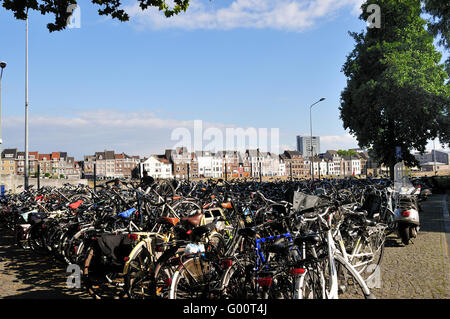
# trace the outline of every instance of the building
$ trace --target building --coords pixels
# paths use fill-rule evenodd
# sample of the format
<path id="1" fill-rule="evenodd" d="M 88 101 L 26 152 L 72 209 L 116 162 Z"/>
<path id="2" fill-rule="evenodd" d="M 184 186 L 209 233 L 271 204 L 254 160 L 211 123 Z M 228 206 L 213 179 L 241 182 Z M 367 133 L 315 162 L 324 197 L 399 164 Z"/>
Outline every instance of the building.
<path id="1" fill-rule="evenodd" d="M 324 158 L 324 159 L 328 161 L 328 171 L 327 175 L 337 176 L 341 176 L 341 170 L 343 176 L 343 172 L 341 168 L 343 168 L 343 160 L 336 150 L 328 150 L 320 156 Z"/>
<path id="2" fill-rule="evenodd" d="M 152 155 L 143 162 L 143 168 L 148 174 L 150 176 L 156 179 L 159 178 L 173 178 L 172 171 L 172 164 L 169 159 L 164 156 L 166 155 Z"/>
<path id="3" fill-rule="evenodd" d="M 433 150 L 432 151 L 421 154 L 418 152 L 414 154 L 415 158 L 419 162 L 420 166 L 432 162 L 443 163 L 441 164 L 449 165 L 450 163 L 450 152 L 447 151 Z"/>
<path id="4" fill-rule="evenodd" d="M 115 162 L 115 177 L 122 178 L 120 177 L 126 178 L 130 178 L 132 175 L 133 170 L 135 169 L 140 162 L 140 157 L 138 156 L 130 156 L 122 152 L 121 154 L 114 154 Z"/>
<path id="5" fill-rule="evenodd" d="M 102 152 L 97 152 L 93 155 L 84 155 L 84 159 L 82 163 L 80 163 L 82 174 L 85 178 L 92 178 L 94 175 L 94 164 L 95 166 L 95 173 L 97 177 L 112 178 L 130 178 L 140 162 L 140 156 L 131 156 L 124 153 L 115 154 L 115 151 L 110 151 L 106 150 Z"/>
<path id="6" fill-rule="evenodd" d="M 297 150 L 304 158 L 308 158 L 312 156 L 312 155 L 316 155 L 320 153 L 320 137 L 318 136 L 306 136 L 297 136 Z M 311 146 L 313 151 L 311 155 L 311 153 Z"/>
<path id="7" fill-rule="evenodd" d="M 5 149 L 1 154 L 0 170 L 0 174 L 5 174 L 12 175 L 17 174 L 17 164 L 16 159 L 18 151 L 17 149 Z"/>
<path id="8" fill-rule="evenodd" d="M 436 162 L 427 162 L 429 163 L 425 163 L 421 164 L 421 171 L 426 172 L 434 172 L 450 170 L 450 165 L 444 163 Z"/>
<path id="9" fill-rule="evenodd" d="M 282 159 L 285 163 L 285 171 L 287 176 L 293 175 L 291 176 L 304 177 L 310 175 L 310 169 L 309 165 L 307 165 L 299 151 L 286 150 L 283 154 L 280 155 Z"/>
<path id="10" fill-rule="evenodd" d="M 178 147 L 174 150 L 165 150 L 165 156 L 169 161 L 172 165 L 173 176 L 176 178 L 187 179 L 188 177 L 188 170 L 191 177 L 191 168 L 192 154 L 188 151 L 186 147 Z M 198 170 L 198 163 L 197 168 Z"/>
<path id="11" fill-rule="evenodd" d="M 344 174 L 343 175 L 347 177 L 352 176 L 360 175 L 361 173 L 361 162 L 359 157 L 357 156 L 343 156 L 343 170 Z"/>

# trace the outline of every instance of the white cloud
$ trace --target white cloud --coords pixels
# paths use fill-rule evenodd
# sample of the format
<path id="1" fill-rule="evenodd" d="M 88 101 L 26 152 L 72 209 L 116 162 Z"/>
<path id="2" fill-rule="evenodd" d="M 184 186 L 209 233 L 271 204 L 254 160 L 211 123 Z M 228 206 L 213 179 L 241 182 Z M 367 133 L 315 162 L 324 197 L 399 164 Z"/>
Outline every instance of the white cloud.
<path id="1" fill-rule="evenodd" d="M 358 143 L 355 137 L 354 137 L 348 133 L 344 135 L 324 136 L 320 136 L 321 152 L 325 152 L 328 150 L 334 150 L 343 149 L 358 148 Z"/>
<path id="2" fill-rule="evenodd" d="M 231 128 L 235 129 L 238 126 L 232 123 L 201 122 L 201 126 L 195 126 L 194 120 L 181 120 L 157 117 L 153 112 L 145 111 L 129 111 L 105 110 L 84 111 L 64 117 L 58 116 L 43 116 L 35 115 L 29 117 L 29 151 L 35 150 L 43 153 L 55 151 L 67 151 L 78 159 L 85 155 L 106 149 L 144 156 L 164 152 L 165 149 L 172 148 L 187 141 L 184 145 L 191 150 L 199 150 L 210 145 L 210 137 L 204 137 L 209 132 L 219 132 L 218 136 L 224 137 L 213 145 L 226 146 L 226 131 Z M 24 140 L 24 117 L 7 117 L 4 121 L 3 148 L 17 147 L 23 150 Z M 272 141 L 268 135 L 257 135 L 263 142 Z M 245 126 L 242 132 L 247 132 Z M 233 139 L 232 143 L 238 143 Z M 217 150 L 223 150 L 220 146 Z"/>
<path id="3" fill-rule="evenodd" d="M 257 29 L 266 28 L 299 32 L 312 27 L 320 20 L 331 17 L 344 7 L 350 8 L 349 13 L 355 15 L 359 14 L 360 7 L 364 0 L 235 0 L 227 7 L 219 7 L 214 1 L 192 0 L 188 10 L 177 15 L 167 18 L 155 8 L 151 8 L 143 12 L 137 3 L 124 9 L 136 22 L 139 28 L 149 27 L 153 29 L 178 28 L 191 30 L 198 29 L 213 29 L 226 30 L 238 28 L 253 28 Z"/>

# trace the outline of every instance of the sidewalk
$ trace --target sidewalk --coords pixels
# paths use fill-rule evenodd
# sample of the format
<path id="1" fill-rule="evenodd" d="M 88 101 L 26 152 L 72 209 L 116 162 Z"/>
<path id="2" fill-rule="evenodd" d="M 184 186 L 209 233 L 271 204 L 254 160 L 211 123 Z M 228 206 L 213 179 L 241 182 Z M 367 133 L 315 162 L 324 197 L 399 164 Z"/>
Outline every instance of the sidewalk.
<path id="1" fill-rule="evenodd" d="M 403 245 L 396 235 L 389 236 L 386 242 L 384 255 L 381 266 L 382 289 L 372 289 L 376 297 L 382 299 L 409 299 L 413 298 L 430 299 L 450 299 L 450 265 L 449 248 L 447 242 L 449 234 L 445 227 L 445 221 L 443 213 L 445 203 L 450 208 L 450 195 L 435 194 L 422 203 L 423 211 L 420 215 L 421 227 L 417 237 L 407 246 Z"/>
<path id="2" fill-rule="evenodd" d="M 32 299 L 36 298 L 43 299 L 48 299 L 77 298 L 80 293 L 66 288 L 66 284 L 67 276 L 64 269 L 49 258 L 39 256 L 35 256 L 32 252 L 16 248 L 12 234 L 8 231 L 0 230 L 0 298 L 10 299 L 13 298 Z"/>

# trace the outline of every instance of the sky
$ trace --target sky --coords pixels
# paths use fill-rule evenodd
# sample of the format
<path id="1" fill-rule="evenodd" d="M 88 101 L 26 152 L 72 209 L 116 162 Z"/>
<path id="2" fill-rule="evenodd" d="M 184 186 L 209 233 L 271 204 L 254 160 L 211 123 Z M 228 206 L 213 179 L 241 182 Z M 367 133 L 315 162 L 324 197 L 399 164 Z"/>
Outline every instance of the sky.
<path id="1" fill-rule="evenodd" d="M 161 154 L 167 149 L 193 141 L 190 146 L 206 149 L 228 130 L 242 129 L 248 132 L 258 132 L 257 140 L 248 138 L 248 148 L 258 147 L 272 151 L 296 148 L 296 135 L 309 135 L 311 123 L 314 135 L 321 137 L 321 152 L 331 149 L 358 148 L 356 139 L 345 130 L 339 117 L 340 94 L 347 82 L 341 68 L 355 44 L 348 31 L 360 32 L 367 24 L 359 19 L 361 0 L 193 0 L 187 12 L 168 19 L 156 9 L 142 11 L 133 0 L 122 1 L 131 21 L 122 22 L 96 14 L 97 7 L 87 0 L 80 0 L 78 14 L 72 21 L 73 28 L 51 33 L 45 28 L 51 17 L 32 12 L 29 18 L 29 150 L 42 152 L 65 151 L 77 159 L 97 151 L 110 150 L 135 155 Z M 2 81 L 2 148 L 24 148 L 25 80 L 25 22 L 14 18 L 11 12 L 0 7 L 0 60 L 7 62 Z M 312 107 L 312 124 L 310 121 L 310 105 L 323 97 L 327 99 Z M 227 146 L 228 140 L 219 145 Z M 436 148 L 442 148 L 437 141 Z"/>

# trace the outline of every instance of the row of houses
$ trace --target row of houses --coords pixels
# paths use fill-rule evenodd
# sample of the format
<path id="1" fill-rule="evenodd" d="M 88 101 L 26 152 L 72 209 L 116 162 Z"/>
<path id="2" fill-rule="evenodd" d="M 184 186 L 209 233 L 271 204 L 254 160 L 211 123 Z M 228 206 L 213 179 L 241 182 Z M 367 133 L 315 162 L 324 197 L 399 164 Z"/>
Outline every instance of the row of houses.
<path id="1" fill-rule="evenodd" d="M 32 176 L 38 173 L 38 167 L 41 175 L 46 176 L 44 175 L 50 176 L 79 177 L 82 169 L 82 163 L 74 160 L 74 157 L 70 157 L 67 152 L 55 152 L 42 154 L 38 152 L 28 152 L 29 168 L 29 174 Z M 23 175 L 25 171 L 25 152 L 21 152 L 16 148 L 14 149 L 6 149 L 2 151 L 0 165 L 0 174 Z"/>
<path id="2" fill-rule="evenodd" d="M 151 156 L 143 160 L 142 169 L 155 178 L 188 178 L 220 178 L 227 177 L 231 178 L 244 177 L 275 176 L 291 176 L 306 177 L 311 176 L 311 166 L 315 175 L 330 176 L 345 176 L 367 174 L 368 170 L 377 167 L 370 158 L 367 152 L 361 151 L 352 156 L 339 156 L 337 151 L 330 150 L 311 159 L 304 158 L 298 151 L 285 150 L 281 155 L 268 152 L 263 152 L 258 149 L 243 152 L 233 151 L 222 151 L 214 153 L 207 151 L 188 152 L 187 148 L 181 147 L 174 150 L 166 150 L 164 154 Z"/>
<path id="3" fill-rule="evenodd" d="M 269 176 L 284 176 L 290 174 L 292 169 L 292 174 L 298 176 L 306 176 L 308 172 L 305 162 L 298 151 L 286 151 L 282 154 L 275 154 L 268 152 L 263 152 L 258 150 L 248 150 L 244 152 L 232 151 L 220 151 L 215 153 L 208 151 L 189 152 L 185 147 L 181 147 L 174 150 L 166 150 L 164 154 L 160 155 L 153 155 L 143 161 L 142 168 L 151 176 L 158 178 L 169 178 L 171 177 L 185 179 L 189 176 L 191 178 L 229 178 L 248 177 Z"/>
<path id="4" fill-rule="evenodd" d="M 82 161 L 76 161 L 65 152 L 53 152 L 49 154 L 40 154 L 36 152 L 29 152 L 29 163 L 31 177 L 37 172 L 39 164 L 41 176 L 47 174 L 68 177 L 89 178 L 94 176 L 106 178 L 117 178 L 137 176 L 145 170 L 151 176 L 155 178 L 176 178 L 180 179 L 193 178 L 226 178 L 273 176 L 288 176 L 311 177 L 311 166 L 315 176 L 345 176 L 366 174 L 373 164 L 367 152 L 361 151 L 352 156 L 339 156 L 337 151 L 331 150 L 318 155 L 311 159 L 305 158 L 297 151 L 286 150 L 281 154 L 260 151 L 259 149 L 251 149 L 244 152 L 232 151 L 221 151 L 217 152 L 203 151 L 189 152 L 184 146 L 179 148 L 165 150 L 164 154 L 154 155 L 147 157 L 133 156 L 123 153 L 105 150 L 101 152 L 96 152 L 92 155 L 85 155 Z M 17 151 L 17 149 L 5 149 L 2 153 L 0 170 L 2 174 L 10 174 L 23 175 L 24 169 L 25 153 Z"/>

